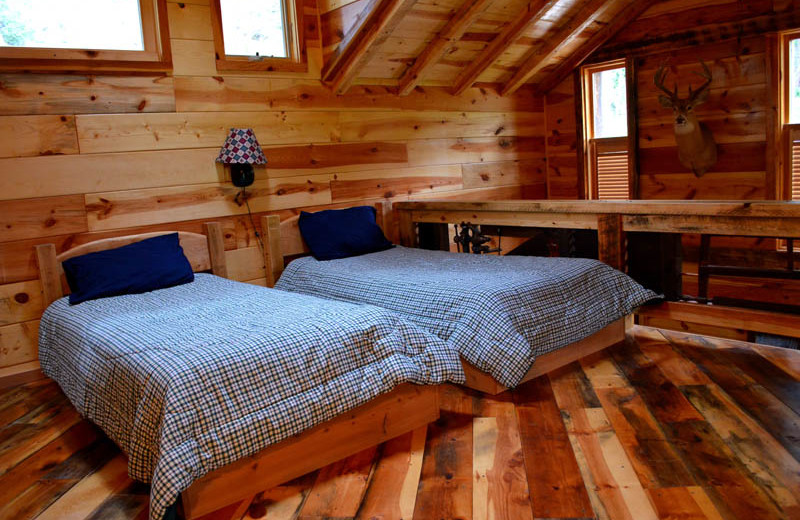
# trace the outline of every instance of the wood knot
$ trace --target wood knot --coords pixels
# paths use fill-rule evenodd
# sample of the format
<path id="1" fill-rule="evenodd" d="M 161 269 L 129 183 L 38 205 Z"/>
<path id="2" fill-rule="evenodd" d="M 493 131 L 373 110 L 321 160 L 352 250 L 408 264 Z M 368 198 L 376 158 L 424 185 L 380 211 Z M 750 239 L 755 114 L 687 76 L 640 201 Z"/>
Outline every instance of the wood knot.
<path id="1" fill-rule="evenodd" d="M 30 300 L 30 296 L 26 293 L 22 292 L 14 295 L 14 299 L 17 303 L 21 304 L 25 304 L 26 303 Z"/>

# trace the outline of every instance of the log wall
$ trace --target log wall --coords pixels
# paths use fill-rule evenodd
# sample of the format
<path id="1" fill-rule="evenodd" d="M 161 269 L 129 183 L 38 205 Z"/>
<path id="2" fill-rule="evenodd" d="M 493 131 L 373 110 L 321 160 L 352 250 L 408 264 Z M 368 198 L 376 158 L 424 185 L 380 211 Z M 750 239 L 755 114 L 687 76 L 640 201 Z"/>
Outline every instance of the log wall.
<path id="1" fill-rule="evenodd" d="M 353 11 L 352 4 L 327 4 L 322 32 L 315 1 L 307 1 L 305 27 L 310 69 L 308 74 L 245 73 L 237 76 L 216 73 L 209 8 L 206 0 L 168 3 L 175 74 L 163 77 L 36 74 L 1 74 L 0 82 L 0 368 L 35 361 L 38 325 L 43 307 L 34 254 L 36 244 L 53 242 L 59 251 L 97 238 L 156 230 L 202 231 L 204 221 L 222 222 L 229 273 L 235 279 L 264 285 L 266 276 L 254 232 L 262 214 L 275 213 L 288 219 L 301 209 L 426 197 L 489 199 L 498 198 L 545 198 L 544 167 L 543 100 L 528 91 L 503 99 L 490 89 L 474 88 L 457 97 L 440 88 L 421 88 L 401 99 L 382 87 L 355 86 L 347 95 L 337 96 L 319 82 L 323 37 L 330 48 L 334 32 L 329 21 Z M 253 127 L 270 164 L 256 169 L 256 182 L 250 190 L 253 221 L 233 200 L 236 191 L 214 159 L 231 126 Z"/>

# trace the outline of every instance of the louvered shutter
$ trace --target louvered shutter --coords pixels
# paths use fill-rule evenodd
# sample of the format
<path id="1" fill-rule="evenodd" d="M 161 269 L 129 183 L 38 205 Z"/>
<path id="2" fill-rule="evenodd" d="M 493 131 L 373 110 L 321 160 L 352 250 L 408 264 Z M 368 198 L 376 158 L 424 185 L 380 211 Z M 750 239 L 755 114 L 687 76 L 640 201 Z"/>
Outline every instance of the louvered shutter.
<path id="1" fill-rule="evenodd" d="M 793 140 L 791 147 L 791 200 L 796 201 L 800 201 L 800 140 Z M 796 135 L 798 133 L 792 132 Z"/>
<path id="2" fill-rule="evenodd" d="M 604 139 L 593 139 L 592 148 L 594 170 L 596 174 L 595 180 L 596 186 L 596 198 L 602 200 L 629 199 L 629 166 L 627 146 L 627 138 L 602 138 Z"/>

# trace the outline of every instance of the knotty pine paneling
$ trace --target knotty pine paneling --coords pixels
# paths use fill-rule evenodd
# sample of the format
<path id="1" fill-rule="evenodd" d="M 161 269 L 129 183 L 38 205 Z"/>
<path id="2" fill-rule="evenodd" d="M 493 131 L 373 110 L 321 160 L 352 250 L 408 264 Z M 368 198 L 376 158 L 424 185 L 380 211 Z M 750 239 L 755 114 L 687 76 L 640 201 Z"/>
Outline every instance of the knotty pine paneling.
<path id="1" fill-rule="evenodd" d="M 79 152 L 75 129 L 75 117 L 70 115 L 26 115 L 24 116 L 0 116 L 0 133 L 3 137 L 0 141 L 0 157 L 16 157 L 46 155 L 73 154 Z"/>
<path id="2" fill-rule="evenodd" d="M 462 166 L 463 184 L 464 188 L 474 188 L 494 186 L 519 185 L 527 186 L 536 185 L 542 185 L 546 184 L 545 171 L 545 161 L 543 160 L 512 161 L 489 163 L 481 163 L 467 164 Z"/>
<path id="3" fill-rule="evenodd" d="M 175 75 L 198 76 L 212 76 L 217 74 L 214 53 L 214 45 L 213 41 L 203 40 L 171 39 L 171 45 L 173 64 L 173 72 Z"/>
<path id="4" fill-rule="evenodd" d="M 231 127 L 249 127 L 253 129 L 260 143 L 265 145 L 278 144 L 291 144 L 339 141 L 339 113 L 293 112 L 203 112 L 199 113 L 128 114 L 77 115 L 77 133 L 82 153 L 90 153 L 216 147 L 221 146 Z"/>
<path id="5" fill-rule="evenodd" d="M 718 200 L 765 199 L 765 172 L 761 172 L 726 172 L 718 173 L 710 172 L 699 179 L 690 173 L 647 174 L 640 177 L 640 196 L 644 199 L 667 199 Z"/>
<path id="6" fill-rule="evenodd" d="M 67 195 L 69 196 L 50 197 L 0 201 L 0 214 L 4 220 L 0 228 L 0 242 L 4 242 L 29 238 L 54 236 L 61 234 L 87 231 L 86 212 L 82 195 Z"/>
<path id="7" fill-rule="evenodd" d="M 215 111 L 334 110 L 405 110 L 412 111 L 445 110 L 483 112 L 542 112 L 543 98 L 533 95 L 530 88 L 523 88 L 512 96 L 501 98 L 494 89 L 478 87 L 468 89 L 459 96 L 452 96 L 447 89 L 420 86 L 406 96 L 398 97 L 389 87 L 375 86 L 353 86 L 345 96 L 335 95 L 332 91 L 315 80 L 295 80 L 282 78 L 245 77 L 225 75 L 212 76 L 181 76 L 174 78 L 177 111 Z"/>
<path id="8" fill-rule="evenodd" d="M 46 114 L 53 115 L 86 113 L 169 112 L 175 110 L 175 95 L 172 77 L 160 76 L 151 77 L 143 76 L 91 76 L 48 74 L 7 74 L 0 74 L 0 115 L 19 115 Z"/>
<path id="9" fill-rule="evenodd" d="M 207 219 L 234 214 L 246 214 L 247 208 L 232 202 L 239 189 L 230 184 L 214 183 L 172 187 L 87 194 L 84 198 L 89 230 L 93 231 L 114 229 L 184 220 Z M 329 176 L 324 174 L 255 181 L 247 190 L 251 195 L 249 205 L 253 212 L 272 211 L 295 207 L 323 205 L 331 202 Z"/>
<path id="10" fill-rule="evenodd" d="M 409 153 L 409 163 L 416 166 L 438 164 L 459 164 L 522 160 L 542 160 L 545 155 L 545 141 L 543 136 L 511 136 L 480 138 L 429 139 L 409 141 L 407 145 Z"/>
<path id="11" fill-rule="evenodd" d="M 0 159 L 0 200 L 76 194 L 192 184 L 218 182 L 225 180 L 223 165 L 213 162 L 219 152 L 219 147 L 198 149 L 120 153 L 111 153 L 29 157 Z"/>
<path id="12" fill-rule="evenodd" d="M 546 175 L 547 179 L 548 199 L 575 199 L 580 198 L 578 174 L 579 170 L 577 150 L 578 145 L 576 111 L 576 95 L 573 78 L 569 77 L 547 94 L 545 101 L 545 141 L 547 164 Z"/>
<path id="13" fill-rule="evenodd" d="M 543 118 L 541 113 L 531 112 L 510 113 L 460 112 L 373 112 L 340 112 L 339 123 L 342 141 L 376 140 L 396 138 L 407 139 L 417 139 L 529 135 L 541 130 L 543 126 Z"/>
<path id="14" fill-rule="evenodd" d="M 38 342 L 39 320 L 26 321 L 28 322 L 16 323 L 5 326 L 0 326 L 0 366 L 6 366 L 33 361 L 38 358 Z"/>
<path id="15" fill-rule="evenodd" d="M 382 171 L 378 180 L 374 172 L 353 172 L 333 175 L 330 182 L 332 202 L 353 202 L 366 198 L 380 198 L 391 199 L 401 196 L 407 197 L 425 193 L 431 193 L 457 190 L 463 187 L 461 165 L 443 165 L 439 166 L 429 166 Z"/>
<path id="16" fill-rule="evenodd" d="M 0 326 L 6 325 L 39 319 L 43 310 L 43 300 L 41 283 L 37 280 L 31 280 L 12 284 L 0 285 Z"/>
<path id="17" fill-rule="evenodd" d="M 314 144 L 263 148 L 270 159 L 263 172 L 270 178 L 293 176 L 320 173 L 334 173 L 348 171 L 373 170 L 387 168 L 396 168 L 407 164 L 409 158 L 408 143 L 400 141 L 394 142 L 372 142 L 325 144 Z M 260 171 L 256 173 L 256 178 L 260 178 Z"/>
<path id="18" fill-rule="evenodd" d="M 213 35 L 211 21 L 211 13 L 209 5 L 199 5 L 181 2 L 176 4 L 171 2 L 167 4 L 168 14 L 169 31 L 171 39 L 191 40 L 204 40 L 213 41 Z"/>

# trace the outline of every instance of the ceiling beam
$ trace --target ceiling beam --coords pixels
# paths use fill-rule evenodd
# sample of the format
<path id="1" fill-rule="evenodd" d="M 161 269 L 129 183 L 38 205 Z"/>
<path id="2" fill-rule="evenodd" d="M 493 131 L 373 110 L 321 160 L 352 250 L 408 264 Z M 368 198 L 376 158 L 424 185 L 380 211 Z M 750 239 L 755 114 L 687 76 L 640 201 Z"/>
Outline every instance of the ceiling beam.
<path id="1" fill-rule="evenodd" d="M 532 25 L 539 21 L 559 0 L 532 0 L 521 13 L 516 16 L 515 20 L 509 23 L 490 43 L 483 52 L 460 73 L 453 88 L 453 94 L 457 96 L 473 85 L 480 75 L 512 44 Z"/>
<path id="2" fill-rule="evenodd" d="M 439 62 L 445 55 L 454 49 L 463 35 L 467 30 L 489 6 L 493 0 L 467 0 L 415 60 L 412 66 L 408 68 L 400 79 L 397 93 L 402 96 L 409 94 L 424 78 L 432 66 Z"/>
<path id="3" fill-rule="evenodd" d="M 535 46 L 526 54 L 522 64 L 507 83 L 500 88 L 500 94 L 505 96 L 512 94 L 531 78 L 552 63 L 553 58 L 557 56 L 570 42 L 588 27 L 594 23 L 612 6 L 617 4 L 617 0 L 584 0 L 576 10 L 576 14 L 565 24 L 560 27 L 554 35 L 546 35 L 543 42 Z"/>
<path id="4" fill-rule="evenodd" d="M 322 74 L 323 79 L 330 84 L 333 91 L 337 94 L 343 94 L 348 90 L 363 68 L 375 54 L 381 45 L 391 34 L 407 12 L 408 12 L 417 0 L 368 0 L 367 4 L 354 25 L 343 38 L 339 46 L 326 65 Z"/>
<path id="5" fill-rule="evenodd" d="M 356 16 L 355 20 L 347 33 L 345 33 L 335 50 L 324 65 L 321 74 L 322 81 L 329 81 L 333 74 L 340 66 L 341 62 L 345 55 L 345 51 L 358 33 L 365 25 L 365 19 L 374 12 L 380 0 L 365 0 L 364 5 L 360 13 Z"/>
<path id="6" fill-rule="evenodd" d="M 653 5 L 659 2 L 659 0 L 628 0 L 628 5 L 612 19 L 610 23 L 599 31 L 577 50 L 572 53 L 553 71 L 537 84 L 536 88 L 537 94 L 545 94 L 558 85 L 564 80 L 591 55 L 604 44 L 618 34 L 622 29 L 635 20 Z"/>

